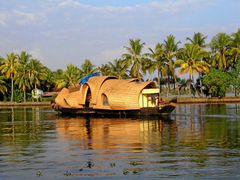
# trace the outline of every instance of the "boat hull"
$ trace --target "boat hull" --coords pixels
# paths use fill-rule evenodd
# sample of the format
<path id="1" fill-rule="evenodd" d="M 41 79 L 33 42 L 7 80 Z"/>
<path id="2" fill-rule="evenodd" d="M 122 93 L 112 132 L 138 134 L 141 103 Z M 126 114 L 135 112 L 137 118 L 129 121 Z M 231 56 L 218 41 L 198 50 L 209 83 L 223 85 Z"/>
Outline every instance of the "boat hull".
<path id="1" fill-rule="evenodd" d="M 168 104 L 162 105 L 158 107 L 154 107 L 142 108 L 138 110 L 108 110 L 102 109 L 82 108 L 61 108 L 63 107 L 53 108 L 56 110 L 60 112 L 65 115 L 76 115 L 89 116 L 93 116 L 97 117 L 97 116 L 101 117 L 106 116 L 125 117 L 144 116 L 162 116 L 170 114 L 174 109 L 175 109 L 176 105 L 175 103 L 172 103 Z"/>

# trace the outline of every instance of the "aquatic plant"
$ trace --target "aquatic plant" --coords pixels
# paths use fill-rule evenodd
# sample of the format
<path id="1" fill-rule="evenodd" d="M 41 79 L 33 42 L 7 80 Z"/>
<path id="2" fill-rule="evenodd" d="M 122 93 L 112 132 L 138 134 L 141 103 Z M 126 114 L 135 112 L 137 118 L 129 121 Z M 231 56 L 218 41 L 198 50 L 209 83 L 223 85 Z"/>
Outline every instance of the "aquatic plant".
<path id="1" fill-rule="evenodd" d="M 142 165 L 142 162 L 132 161 L 128 163 L 133 166 Z"/>
<path id="2" fill-rule="evenodd" d="M 124 176 L 125 175 L 129 174 L 130 171 L 128 169 L 124 169 L 123 172 Z"/>
<path id="3" fill-rule="evenodd" d="M 116 165 L 116 163 L 110 163 L 110 167 L 115 167 Z"/>
<path id="4" fill-rule="evenodd" d="M 41 175 L 42 177 L 42 172 L 41 171 L 37 171 L 36 174 L 36 176 L 40 177 Z"/>

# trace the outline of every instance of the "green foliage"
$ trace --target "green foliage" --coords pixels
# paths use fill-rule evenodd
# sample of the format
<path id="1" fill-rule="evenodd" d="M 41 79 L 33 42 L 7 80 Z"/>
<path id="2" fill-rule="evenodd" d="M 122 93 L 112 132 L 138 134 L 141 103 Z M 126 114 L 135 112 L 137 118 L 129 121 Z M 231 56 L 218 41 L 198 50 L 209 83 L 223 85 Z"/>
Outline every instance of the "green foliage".
<path id="1" fill-rule="evenodd" d="M 177 59 L 178 58 L 175 64 L 176 67 L 180 67 L 179 72 L 179 74 L 189 73 L 189 79 L 192 80 L 193 73 L 196 72 L 200 73 L 205 72 L 207 72 L 209 68 L 209 66 L 205 61 L 204 63 L 203 58 L 207 56 L 207 52 L 205 51 L 197 45 L 191 44 L 186 44 L 185 47 L 180 50 L 179 51 L 178 55 Z"/>
<path id="2" fill-rule="evenodd" d="M 73 64 L 69 64 L 68 66 L 67 64 L 67 69 L 64 71 L 58 71 L 57 78 L 55 84 L 56 82 L 56 87 L 59 89 L 66 87 L 75 87 L 76 85 L 79 81 L 81 77 L 80 73 L 80 69 L 74 65 Z"/>
<path id="3" fill-rule="evenodd" d="M 161 80 L 162 79 L 164 75 L 165 77 L 167 73 L 167 59 L 166 59 L 163 47 L 163 44 L 157 43 L 154 50 L 150 48 L 149 49 L 150 53 L 145 54 L 146 56 L 150 58 L 150 63 L 147 68 L 148 72 L 151 74 L 155 71 L 157 71 L 157 82 L 159 86 L 160 90 L 161 93 L 162 89 L 162 85 Z"/>
<path id="4" fill-rule="evenodd" d="M 24 100 L 24 98 L 21 92 L 20 93 L 20 89 L 19 91 L 18 89 L 14 91 L 13 98 L 14 102 L 23 102 Z"/>
<path id="5" fill-rule="evenodd" d="M 23 92 L 24 96 L 24 103 L 26 100 L 26 92 L 31 86 L 30 81 L 29 70 L 28 66 L 31 56 L 24 51 L 22 51 L 20 55 L 17 55 L 18 59 L 17 66 L 17 71 L 15 79 L 15 83 L 22 92 Z"/>
<path id="6" fill-rule="evenodd" d="M 5 79 L 5 77 L 4 76 L 0 76 L 0 93 L 2 94 L 6 94 L 7 90 L 7 85 Z"/>
<path id="7" fill-rule="evenodd" d="M 196 45 L 203 48 L 204 47 L 206 47 L 205 41 L 207 38 L 207 36 L 204 36 L 202 33 L 198 32 L 199 33 L 194 33 L 193 38 L 192 39 L 188 37 L 188 38 L 185 39 L 188 41 L 190 41 L 191 44 Z"/>
<path id="8" fill-rule="evenodd" d="M 28 65 L 29 70 L 29 74 L 30 84 L 32 88 L 38 88 L 36 87 L 40 86 L 42 80 L 43 82 L 44 78 L 45 80 L 47 76 L 47 69 L 39 60 L 35 59 L 31 59 Z"/>
<path id="9" fill-rule="evenodd" d="M 221 70 L 212 69 L 210 72 L 203 77 L 203 86 L 204 84 L 207 88 L 210 95 L 211 94 L 212 97 L 224 97 L 226 93 L 227 87 L 229 87 L 230 83 L 230 75 L 227 73 Z"/>
<path id="10" fill-rule="evenodd" d="M 129 47 L 125 47 L 125 48 L 127 51 L 127 53 L 123 54 L 122 57 L 127 65 L 131 66 L 130 71 L 130 73 L 131 77 L 136 78 L 137 78 L 140 80 L 141 80 L 143 76 L 142 71 L 144 74 L 143 69 L 143 68 L 145 61 L 145 60 L 142 54 L 142 53 L 145 43 L 141 43 L 141 40 L 139 39 L 130 39 L 129 42 Z"/>
<path id="11" fill-rule="evenodd" d="M 80 69 L 81 77 L 83 77 L 93 73 L 98 73 L 98 69 L 94 67 L 96 66 L 92 64 L 91 60 L 87 59 L 86 59 L 83 64 L 82 64 Z"/>
<path id="12" fill-rule="evenodd" d="M 17 72 L 16 68 L 17 66 L 17 55 L 13 53 L 11 53 L 7 55 L 7 58 L 2 61 L 2 63 L 0 67 L 0 71 L 4 74 L 7 79 L 11 78 L 11 102 L 13 101 L 14 85 L 14 79 L 15 75 Z"/>
<path id="13" fill-rule="evenodd" d="M 228 34 L 224 33 L 218 33 L 217 35 L 213 37 L 211 42 L 210 45 L 211 49 L 213 53 L 211 60 L 211 62 L 212 66 L 218 69 L 222 69 L 224 70 L 228 68 L 229 65 L 230 67 L 230 61 L 228 57 L 229 53 L 229 51 L 231 43 L 231 38 Z"/>
<path id="14" fill-rule="evenodd" d="M 240 59 L 231 71 L 230 74 L 231 79 L 230 77 L 230 86 L 231 84 L 234 89 L 235 95 L 236 97 L 240 92 Z"/>

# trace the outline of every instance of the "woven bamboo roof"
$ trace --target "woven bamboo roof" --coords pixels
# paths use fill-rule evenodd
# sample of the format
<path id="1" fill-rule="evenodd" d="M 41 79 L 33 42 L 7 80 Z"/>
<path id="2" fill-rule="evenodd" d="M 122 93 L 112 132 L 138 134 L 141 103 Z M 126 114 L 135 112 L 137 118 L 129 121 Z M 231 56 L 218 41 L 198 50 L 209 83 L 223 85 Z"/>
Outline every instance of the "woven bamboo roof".
<path id="1" fill-rule="evenodd" d="M 58 95 L 55 99 L 56 104 L 60 105 L 62 107 L 67 108 L 71 108 L 71 106 L 66 102 L 65 97 L 66 97 L 70 94 L 69 89 L 65 88 L 63 88 L 58 94 Z"/>
<path id="2" fill-rule="evenodd" d="M 80 91 L 75 91 L 73 92 L 68 94 L 65 98 L 66 103 L 73 108 L 83 108 L 83 106 L 81 104 Z"/>
<path id="3" fill-rule="evenodd" d="M 73 90 L 69 90 L 65 88 L 60 92 L 55 100 L 56 103 L 63 107 L 68 108 L 81 108 L 84 106 L 86 99 L 87 93 L 90 89 L 91 95 L 91 106 L 96 109 L 101 109 L 124 110 L 130 110 L 139 109 L 139 97 L 141 93 L 144 88 L 155 88 L 156 86 L 154 82 L 150 81 L 144 82 L 140 82 L 136 79 L 122 80 L 114 78 L 116 77 L 100 76 L 95 76 L 90 78 L 89 78 L 88 82 L 83 85 L 79 86 Z M 105 98 L 105 104 L 103 99 L 103 98 Z"/>
<path id="4" fill-rule="evenodd" d="M 97 102 L 97 96 L 100 89 L 104 81 L 111 79 L 116 79 L 116 77 L 104 76 L 96 76 L 89 78 L 89 79 L 87 83 L 86 83 L 90 88 L 92 96 L 92 100 L 91 102 L 92 104 L 96 104 Z"/>
<path id="5" fill-rule="evenodd" d="M 104 94 L 107 96 L 109 104 L 109 108 L 115 110 L 122 110 L 139 109 L 139 96 L 141 92 L 144 88 L 148 86 L 152 87 L 156 87 L 154 83 L 152 81 L 144 82 L 138 82 L 135 80 L 127 80 L 111 79 L 104 82 L 98 94 L 97 102 L 96 106 L 93 106 L 97 109 L 103 109 L 108 108 L 102 104 L 102 94 Z"/>

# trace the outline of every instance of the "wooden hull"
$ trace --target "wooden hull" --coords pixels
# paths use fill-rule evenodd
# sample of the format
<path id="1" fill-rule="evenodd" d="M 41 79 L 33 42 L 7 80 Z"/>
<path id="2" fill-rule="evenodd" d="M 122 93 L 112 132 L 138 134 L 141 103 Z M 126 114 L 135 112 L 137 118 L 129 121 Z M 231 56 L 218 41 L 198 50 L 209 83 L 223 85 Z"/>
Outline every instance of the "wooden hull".
<path id="1" fill-rule="evenodd" d="M 101 117 L 108 116 L 113 117 L 111 116 L 120 117 L 125 117 L 144 116 L 161 116 L 170 114 L 174 109 L 175 109 L 176 105 L 175 103 L 170 103 L 166 104 L 163 104 L 158 107 L 146 108 L 142 108 L 138 110 L 106 110 L 102 109 L 82 108 L 63 108 L 61 107 L 55 108 L 55 110 L 60 111 L 62 114 L 67 115 L 78 115 L 89 116 L 93 116 L 97 117 L 97 116 Z"/>

